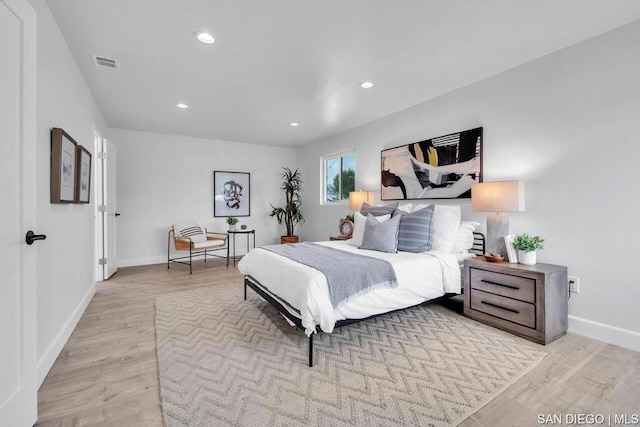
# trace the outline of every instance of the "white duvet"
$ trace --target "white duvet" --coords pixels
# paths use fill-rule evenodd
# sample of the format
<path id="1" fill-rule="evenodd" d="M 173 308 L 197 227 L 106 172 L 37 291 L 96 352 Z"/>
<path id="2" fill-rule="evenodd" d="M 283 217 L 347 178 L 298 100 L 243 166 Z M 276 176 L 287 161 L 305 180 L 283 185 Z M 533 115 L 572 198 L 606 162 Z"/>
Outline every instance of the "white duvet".
<path id="1" fill-rule="evenodd" d="M 299 311 L 302 324 L 307 335 L 313 334 L 318 324 L 324 332 L 331 333 L 337 321 L 347 319 L 357 319 L 412 306 L 448 293 L 460 293 L 461 287 L 460 269 L 457 258 L 453 254 L 433 251 L 417 254 L 404 252 L 388 253 L 359 249 L 349 245 L 343 241 L 317 242 L 317 243 L 338 249 L 387 260 L 392 264 L 397 276 L 398 284 L 397 288 L 379 288 L 364 294 L 347 299 L 336 308 L 332 306 L 325 276 L 320 271 L 269 251 L 258 248 L 251 251 L 239 261 L 238 268 L 241 273 L 253 277 L 268 291 Z"/>

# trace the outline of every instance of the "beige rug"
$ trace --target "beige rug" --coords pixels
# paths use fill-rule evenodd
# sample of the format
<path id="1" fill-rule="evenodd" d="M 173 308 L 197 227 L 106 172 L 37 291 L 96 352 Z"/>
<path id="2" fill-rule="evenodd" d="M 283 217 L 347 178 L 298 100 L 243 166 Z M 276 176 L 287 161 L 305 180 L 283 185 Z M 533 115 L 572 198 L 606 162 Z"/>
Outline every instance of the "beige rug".
<path id="1" fill-rule="evenodd" d="M 159 296 L 156 301 L 156 323 L 162 407 L 165 426 L 270 426 L 293 425 L 334 426 L 455 425 L 479 409 L 539 363 L 546 353 L 540 347 L 525 340 L 467 319 L 435 304 L 417 307 L 341 328 L 330 334 L 319 334 L 314 339 L 314 368 L 307 367 L 307 340 L 302 331 L 290 326 L 275 309 L 249 289 L 249 300 L 243 301 L 241 284 L 231 284 Z"/>

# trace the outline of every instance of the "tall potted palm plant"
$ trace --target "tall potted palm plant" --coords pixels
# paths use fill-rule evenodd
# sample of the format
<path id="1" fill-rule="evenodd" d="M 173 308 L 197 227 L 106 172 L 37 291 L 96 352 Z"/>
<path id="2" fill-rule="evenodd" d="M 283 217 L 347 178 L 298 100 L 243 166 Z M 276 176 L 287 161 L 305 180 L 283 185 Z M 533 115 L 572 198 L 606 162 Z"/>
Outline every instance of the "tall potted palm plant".
<path id="1" fill-rule="evenodd" d="M 282 174 L 282 184 L 280 188 L 285 194 L 286 204 L 282 207 L 276 207 L 271 204 L 272 209 L 270 216 L 276 218 L 279 224 L 284 223 L 286 228 L 286 234 L 281 237 L 281 243 L 295 243 L 299 241 L 298 236 L 294 234 L 294 226 L 298 223 L 304 223 L 304 218 L 301 210 L 302 196 L 302 180 L 301 175 L 297 169 L 293 171 L 287 167 L 283 167 L 284 171 Z"/>

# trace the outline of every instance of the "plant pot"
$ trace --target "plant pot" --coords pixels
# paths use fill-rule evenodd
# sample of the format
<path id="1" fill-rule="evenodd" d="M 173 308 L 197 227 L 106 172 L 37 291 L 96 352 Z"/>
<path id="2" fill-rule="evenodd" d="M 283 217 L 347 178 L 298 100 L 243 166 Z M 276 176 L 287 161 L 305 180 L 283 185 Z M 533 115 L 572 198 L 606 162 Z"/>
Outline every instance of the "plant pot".
<path id="1" fill-rule="evenodd" d="M 228 230 L 231 231 L 236 231 L 237 229 L 237 225 L 235 224 L 229 224 L 229 226 Z"/>
<path id="2" fill-rule="evenodd" d="M 521 250 L 518 250 L 518 259 L 519 263 L 526 265 L 535 265 L 536 263 L 536 251 L 531 251 L 529 252 Z"/>
<path id="3" fill-rule="evenodd" d="M 298 243 L 299 241 L 299 236 L 295 235 L 293 236 L 281 236 L 281 244 L 294 243 Z"/>

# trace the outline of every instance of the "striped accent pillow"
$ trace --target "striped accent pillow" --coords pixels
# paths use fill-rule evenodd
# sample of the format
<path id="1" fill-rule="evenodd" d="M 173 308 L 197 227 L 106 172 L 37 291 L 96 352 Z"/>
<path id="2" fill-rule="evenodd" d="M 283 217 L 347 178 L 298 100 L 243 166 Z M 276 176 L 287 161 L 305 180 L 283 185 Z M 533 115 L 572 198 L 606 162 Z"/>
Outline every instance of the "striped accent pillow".
<path id="1" fill-rule="evenodd" d="M 432 229 L 432 221 L 434 209 L 434 204 L 411 213 L 406 213 L 397 209 L 395 216 L 401 215 L 398 238 L 398 251 L 417 253 L 430 251 L 432 247 L 432 240 L 433 236 Z"/>
<path id="2" fill-rule="evenodd" d="M 398 202 L 382 206 L 373 206 L 363 202 L 360 212 L 365 218 L 369 213 L 374 216 L 393 215 L 398 207 Z"/>
<path id="3" fill-rule="evenodd" d="M 192 242 L 199 242 L 206 241 L 206 235 L 205 230 L 200 226 L 191 224 L 182 226 L 178 225 L 174 226 L 174 230 L 177 236 L 188 238 L 190 238 Z"/>

